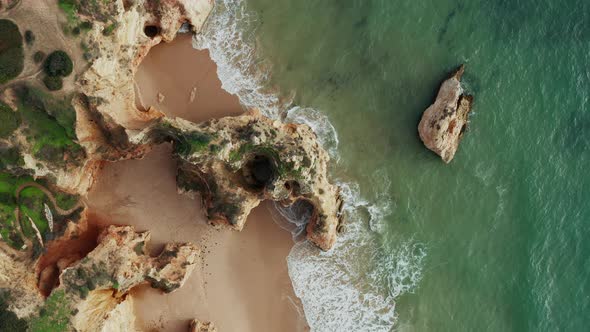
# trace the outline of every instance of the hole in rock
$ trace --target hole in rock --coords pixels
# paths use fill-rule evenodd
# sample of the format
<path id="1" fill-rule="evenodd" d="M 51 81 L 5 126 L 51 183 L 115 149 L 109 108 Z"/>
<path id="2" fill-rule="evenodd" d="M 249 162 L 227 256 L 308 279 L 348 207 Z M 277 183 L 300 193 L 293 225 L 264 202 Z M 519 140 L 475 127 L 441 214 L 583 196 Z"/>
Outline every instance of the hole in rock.
<path id="1" fill-rule="evenodd" d="M 300 184 L 296 181 L 286 181 L 284 185 L 287 190 L 291 192 L 290 193 L 292 197 L 296 197 L 300 195 Z"/>
<path id="2" fill-rule="evenodd" d="M 152 25 L 146 25 L 144 28 L 144 32 L 146 36 L 153 39 L 155 37 L 160 33 L 160 29 L 158 26 Z"/>
<path id="3" fill-rule="evenodd" d="M 251 188 L 255 190 L 261 190 L 271 184 L 276 177 L 276 169 L 272 160 L 264 155 L 254 155 L 244 166 L 242 169 L 242 173 L 244 177 L 246 184 Z"/>

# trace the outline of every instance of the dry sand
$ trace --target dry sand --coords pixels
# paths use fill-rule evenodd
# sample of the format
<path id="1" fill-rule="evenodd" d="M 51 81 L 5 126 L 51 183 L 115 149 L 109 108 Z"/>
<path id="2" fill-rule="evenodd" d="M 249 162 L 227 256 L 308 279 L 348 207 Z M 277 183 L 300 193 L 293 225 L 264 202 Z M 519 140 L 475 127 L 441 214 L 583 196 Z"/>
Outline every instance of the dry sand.
<path id="1" fill-rule="evenodd" d="M 110 223 L 134 225 L 137 230 L 150 230 L 152 235 L 152 249 L 155 254 L 164 242 L 192 242 L 200 245 L 203 251 L 202 265 L 194 271 L 185 285 L 174 293 L 162 294 L 148 287 L 143 287 L 133 293 L 139 328 L 145 331 L 185 331 L 189 320 L 195 318 L 214 321 L 221 332 L 236 331 L 244 332 L 253 331 L 304 331 L 308 329 L 288 276 L 286 258 L 293 244 L 290 234 L 275 224 L 270 213 L 271 203 L 261 205 L 252 212 L 243 231 L 216 230 L 207 225 L 199 200 L 177 194 L 175 182 L 175 163 L 171 157 L 171 145 L 163 145 L 157 147 L 142 160 L 130 160 L 105 165 L 100 174 L 98 182 L 89 194 L 90 209 L 101 220 L 106 220 Z M 189 36 L 184 36 L 167 45 L 160 45 L 151 51 L 140 67 L 136 77 L 144 106 L 156 105 L 158 92 L 165 95 L 164 101 L 157 106 L 169 116 L 179 116 L 192 121 L 202 121 L 210 118 L 242 113 L 242 109 L 236 97 L 222 91 L 213 63 L 206 52 L 192 49 Z M 192 104 L 189 99 L 192 86 L 197 86 L 197 96 Z"/>
<path id="2" fill-rule="evenodd" d="M 201 122 L 213 118 L 240 114 L 244 111 L 237 97 L 228 93 L 221 88 L 221 83 L 216 72 L 217 68 L 215 63 L 211 60 L 207 50 L 201 51 L 192 48 L 190 34 L 180 34 L 172 43 L 163 43 L 152 48 L 141 64 L 136 74 L 136 94 L 138 91 L 138 102 L 145 108 L 152 106 L 170 116 L 180 117 L 195 122 Z M 161 102 L 157 99 L 159 94 L 164 98 Z M 194 99 L 191 103 L 191 94 L 194 89 Z"/>

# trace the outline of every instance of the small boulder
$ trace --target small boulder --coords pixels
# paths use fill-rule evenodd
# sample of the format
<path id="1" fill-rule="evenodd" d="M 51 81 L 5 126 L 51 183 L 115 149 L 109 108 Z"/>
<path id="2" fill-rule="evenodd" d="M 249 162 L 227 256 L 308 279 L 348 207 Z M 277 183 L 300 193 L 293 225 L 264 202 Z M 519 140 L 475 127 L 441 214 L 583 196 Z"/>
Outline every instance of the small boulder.
<path id="1" fill-rule="evenodd" d="M 445 163 L 449 163 L 453 158 L 458 148 L 459 144 L 467 125 L 468 114 L 471 110 L 473 101 L 473 96 L 463 94 L 463 90 L 460 81 L 464 71 L 464 65 L 461 65 L 457 71 L 450 77 L 442 83 L 435 101 L 432 105 L 427 108 L 423 115 L 418 127 L 419 135 L 425 146 L 439 155 Z"/>
<path id="2" fill-rule="evenodd" d="M 212 322 L 202 322 L 198 320 L 194 319 L 189 323 L 189 327 L 188 331 L 191 332 L 216 332 L 218 331 Z"/>

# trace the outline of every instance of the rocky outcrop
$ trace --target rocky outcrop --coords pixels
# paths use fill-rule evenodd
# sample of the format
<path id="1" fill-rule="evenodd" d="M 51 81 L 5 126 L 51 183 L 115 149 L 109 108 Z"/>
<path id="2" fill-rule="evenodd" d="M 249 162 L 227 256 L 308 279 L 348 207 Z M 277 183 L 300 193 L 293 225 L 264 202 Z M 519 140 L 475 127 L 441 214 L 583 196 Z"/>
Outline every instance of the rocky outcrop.
<path id="1" fill-rule="evenodd" d="M 265 199 L 277 201 L 284 205 L 290 205 L 298 201 L 304 201 L 311 215 L 307 228 L 307 237 L 325 251 L 334 245 L 338 226 L 341 221 L 342 202 L 337 187 L 330 184 L 327 178 L 328 154 L 319 144 L 313 131 L 306 125 L 285 124 L 268 119 L 254 110 L 241 116 L 224 118 L 195 124 L 179 119 L 163 119 L 148 128 L 136 138 L 139 144 L 158 144 L 169 141 L 173 143 L 174 154 L 178 161 L 177 185 L 180 191 L 189 194 L 199 193 L 203 202 L 209 222 L 216 226 L 227 226 L 241 231 L 251 210 Z"/>
<path id="2" fill-rule="evenodd" d="M 91 97 L 90 101 L 101 114 L 117 124 L 127 128 L 140 128 L 148 121 L 164 115 L 153 108 L 139 110 L 135 103 L 134 76 L 139 64 L 151 48 L 161 42 L 168 42 L 174 39 L 181 26 L 189 26 L 192 33 L 200 30 L 214 5 L 213 0 L 178 0 L 156 1 L 138 0 L 136 1 L 121 1 L 111 2 L 81 16 L 97 23 L 87 38 L 86 43 L 91 46 L 92 52 L 88 55 L 93 57 L 92 64 L 79 81 L 81 90 L 86 96 Z M 109 33 L 112 22 L 116 22 L 116 27 Z M 101 23 L 100 18 L 104 18 Z"/>
<path id="3" fill-rule="evenodd" d="M 161 42 L 171 41 L 180 29 L 196 32 L 200 30 L 214 5 L 213 0 L 179 0 L 89 1 L 71 0 L 67 12 L 45 14 L 36 25 L 52 25 L 56 16 L 62 19 L 52 47 L 66 50 L 73 56 L 75 73 L 60 92 L 46 92 L 34 76 L 26 77 L 0 92 L 2 110 L 15 123 L 0 140 L 0 171 L 8 193 L 0 201 L 3 236 L 0 246 L 0 288 L 8 290 L 13 299 L 9 308 L 20 317 L 31 317 L 32 330 L 42 330 L 49 325 L 61 330 L 100 331 L 131 330 L 133 320 L 130 290 L 137 285 L 146 283 L 165 292 L 172 292 L 183 284 L 197 262 L 198 249 L 192 244 L 170 244 L 157 258 L 147 255 L 145 249 L 150 233 L 137 233 L 128 227 L 110 227 L 98 237 L 92 236 L 90 249 L 74 243 L 75 236 L 83 243 L 85 238 L 70 231 L 80 231 L 87 213 L 84 198 L 71 212 L 57 205 L 53 194 L 60 194 L 60 205 L 87 194 L 103 162 L 143 157 L 154 144 L 172 142 L 178 163 L 178 189 L 189 195 L 198 193 L 202 198 L 210 224 L 241 230 L 250 211 L 264 199 L 277 201 L 284 205 L 298 204 L 308 208 L 311 216 L 307 228 L 307 237 L 325 251 L 334 245 L 341 220 L 342 203 L 338 189 L 327 180 L 329 158 L 309 126 L 286 124 L 266 118 L 255 112 L 199 124 L 167 118 L 155 108 L 144 109 L 135 103 L 134 76 L 139 64 L 151 48 Z M 26 186 L 24 181 L 39 183 L 51 189 L 21 202 L 17 194 Z M 24 8 L 37 2 L 22 2 Z"/>
<path id="4" fill-rule="evenodd" d="M 218 332 L 217 328 L 216 328 L 212 322 L 202 322 L 196 319 L 194 319 L 189 323 L 189 327 L 188 332 Z"/>
<path id="5" fill-rule="evenodd" d="M 16 252 L 5 243 L 0 241 L 0 290 L 7 290 L 10 294 L 11 301 L 8 308 L 20 318 L 31 316 L 39 306 L 43 304 L 44 298 L 37 289 L 37 281 L 34 273 L 30 273 L 34 270 L 34 265 L 32 261 L 25 256 Z"/>
<path id="6" fill-rule="evenodd" d="M 182 286 L 198 262 L 200 255 L 199 249 L 191 244 L 167 244 L 159 255 L 155 257 L 150 256 L 146 250 L 150 237 L 149 232 L 136 233 L 131 226 L 109 226 L 98 236 L 98 246 L 85 257 L 75 263 L 63 262 L 71 265 L 65 269 L 59 278 L 59 286 L 52 291 L 38 317 L 32 320 L 32 329 L 50 324 L 59 324 L 69 330 L 73 327 L 76 331 L 127 331 L 134 330 L 134 320 L 133 308 L 129 291 L 140 284 L 148 284 L 167 293 L 175 290 Z"/>
<path id="7" fill-rule="evenodd" d="M 167 244 L 158 257 L 151 257 L 146 252 L 146 246 L 150 239 L 150 232 L 135 233 L 131 226 L 110 226 L 99 235 L 98 246 L 83 259 L 76 264 L 64 270 L 60 277 L 60 285 L 70 291 L 78 292 L 81 298 L 91 290 L 114 289 L 121 293 L 126 293 L 132 288 L 145 282 L 149 283 L 152 287 L 160 289 L 165 292 L 171 292 L 182 286 L 196 265 L 200 254 L 198 248 L 192 244 Z"/>
<path id="8" fill-rule="evenodd" d="M 468 115 L 471 110 L 473 100 L 472 96 L 463 94 L 463 89 L 460 82 L 464 71 L 464 65 L 462 65 L 453 75 L 442 83 L 434 103 L 426 109 L 419 124 L 419 134 L 426 147 L 440 155 L 445 163 L 449 163 L 453 158 L 458 148 L 461 139 L 466 129 L 468 120 Z"/>

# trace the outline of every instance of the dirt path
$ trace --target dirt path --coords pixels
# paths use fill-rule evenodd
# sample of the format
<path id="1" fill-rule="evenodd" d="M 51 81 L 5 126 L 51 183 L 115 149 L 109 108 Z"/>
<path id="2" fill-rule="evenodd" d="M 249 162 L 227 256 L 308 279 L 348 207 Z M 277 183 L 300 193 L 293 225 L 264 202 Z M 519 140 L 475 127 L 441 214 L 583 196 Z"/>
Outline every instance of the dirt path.
<path id="1" fill-rule="evenodd" d="M 14 212 L 15 214 L 16 223 L 20 229 L 21 235 L 25 238 L 22 228 L 20 220 L 20 210 L 19 205 L 20 195 L 21 191 L 29 187 L 34 187 L 40 190 L 47 196 L 57 213 L 62 216 L 66 216 L 72 214 L 77 210 L 85 205 L 84 200 L 80 199 L 75 205 L 75 206 L 67 210 L 62 209 L 58 204 L 53 193 L 43 186 L 35 182 L 30 181 L 20 185 L 15 192 L 16 204 L 17 204 Z"/>

